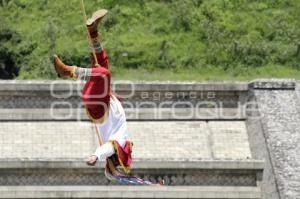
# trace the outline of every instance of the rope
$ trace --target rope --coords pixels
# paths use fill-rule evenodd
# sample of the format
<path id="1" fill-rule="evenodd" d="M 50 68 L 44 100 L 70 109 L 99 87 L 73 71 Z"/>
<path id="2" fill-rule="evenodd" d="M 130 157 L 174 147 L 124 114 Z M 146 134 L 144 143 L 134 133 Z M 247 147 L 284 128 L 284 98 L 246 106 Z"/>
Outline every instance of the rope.
<path id="1" fill-rule="evenodd" d="M 89 31 L 85 24 L 86 24 L 87 18 L 86 12 L 84 4 L 84 2 L 85 1 L 81 0 L 81 8 L 83 15 L 84 25 L 85 25 L 88 37 L 88 41 L 91 47 L 92 45 L 92 39 L 89 33 Z M 97 127 L 96 123 L 94 123 L 94 127 L 96 130 L 96 132 L 98 140 L 100 147 L 103 143 L 103 139 L 102 141 L 101 135 L 98 128 Z M 95 62 L 95 64 L 99 66 L 98 61 L 96 55 L 95 49 L 93 48 L 92 47 L 92 51 Z"/>
<path id="2" fill-rule="evenodd" d="M 84 25 L 85 25 L 88 37 L 88 41 L 90 45 L 91 47 L 92 45 L 92 39 L 89 33 L 88 29 L 85 24 L 86 24 L 87 18 L 86 12 L 84 4 L 84 2 L 85 1 L 81 0 L 81 4 L 82 14 L 83 12 Z M 103 141 L 101 137 L 101 133 L 100 133 L 98 128 L 97 127 L 96 123 L 94 123 L 94 127 L 96 130 L 96 132 L 98 140 L 100 147 L 103 143 Z M 95 49 L 93 48 L 92 47 L 92 51 L 95 62 L 96 65 L 99 66 L 98 61 L 96 55 Z"/>
<path id="3" fill-rule="evenodd" d="M 97 127 L 96 123 L 94 123 L 94 126 L 96 130 L 95 132 L 96 132 L 97 137 L 100 147 L 103 143 L 103 141 L 101 137 L 101 134 L 98 128 Z"/>

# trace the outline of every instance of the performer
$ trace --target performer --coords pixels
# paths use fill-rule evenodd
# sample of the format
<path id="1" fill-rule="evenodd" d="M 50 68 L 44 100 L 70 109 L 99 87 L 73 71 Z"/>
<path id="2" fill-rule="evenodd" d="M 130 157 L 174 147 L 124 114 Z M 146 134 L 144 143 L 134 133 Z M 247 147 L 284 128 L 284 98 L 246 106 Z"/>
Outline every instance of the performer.
<path id="1" fill-rule="evenodd" d="M 103 145 L 97 148 L 94 154 L 89 157 L 87 161 L 87 165 L 94 166 L 98 160 L 103 160 L 109 158 L 114 165 L 115 166 L 121 165 L 126 173 L 128 173 L 131 165 L 131 152 L 132 144 L 128 139 L 128 135 L 126 119 L 124 110 L 117 96 L 111 93 L 111 89 L 110 85 L 111 81 L 111 73 L 109 69 L 108 57 L 105 50 L 100 43 L 98 36 L 99 36 L 98 27 L 103 17 L 107 14 L 107 10 L 102 9 L 95 12 L 90 19 L 87 20 L 86 24 L 92 44 L 92 48 L 94 51 L 96 56 L 97 62 L 92 53 L 91 58 L 91 68 L 84 68 L 76 66 L 70 66 L 65 64 L 59 59 L 57 55 L 54 55 L 54 65 L 59 77 L 66 77 L 84 80 L 88 80 L 87 81 L 82 92 L 82 99 L 85 105 L 89 117 L 95 124 L 102 137 Z M 95 64 L 97 63 L 98 61 L 99 65 Z"/>

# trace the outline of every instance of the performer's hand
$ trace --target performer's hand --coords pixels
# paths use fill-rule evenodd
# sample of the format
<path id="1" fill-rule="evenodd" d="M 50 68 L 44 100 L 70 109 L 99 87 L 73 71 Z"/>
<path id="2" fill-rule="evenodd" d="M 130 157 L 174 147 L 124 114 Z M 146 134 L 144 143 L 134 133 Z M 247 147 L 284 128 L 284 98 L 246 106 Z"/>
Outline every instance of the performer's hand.
<path id="1" fill-rule="evenodd" d="M 93 155 L 89 157 L 86 162 L 87 164 L 87 165 L 91 166 L 95 166 L 96 163 L 98 159 L 99 158 L 95 155 Z"/>

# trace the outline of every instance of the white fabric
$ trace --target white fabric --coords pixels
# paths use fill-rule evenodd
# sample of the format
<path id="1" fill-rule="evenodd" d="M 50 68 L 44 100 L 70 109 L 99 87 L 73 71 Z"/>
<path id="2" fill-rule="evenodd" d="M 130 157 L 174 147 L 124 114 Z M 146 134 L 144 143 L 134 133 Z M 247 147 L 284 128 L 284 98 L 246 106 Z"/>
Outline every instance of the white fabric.
<path id="1" fill-rule="evenodd" d="M 115 140 L 119 143 L 122 148 L 124 148 L 128 137 L 127 124 L 126 119 L 125 112 L 120 102 L 115 96 L 111 95 L 109 112 L 108 116 L 106 120 L 103 124 L 97 124 L 97 129 L 98 127 L 102 139 L 105 144 L 100 147 L 97 148 L 94 155 L 98 156 L 98 160 L 105 159 L 115 153 L 113 146 L 109 143 L 106 142 L 110 140 Z"/>
<path id="2" fill-rule="evenodd" d="M 77 66 L 76 75 L 78 79 L 87 81 L 91 76 L 92 72 L 92 69 L 88 68 L 84 68 L 78 67 Z"/>
<path id="3" fill-rule="evenodd" d="M 98 160 L 104 160 L 108 157 L 109 157 L 115 153 L 114 147 L 113 147 L 111 143 L 106 143 L 104 144 L 100 147 L 97 148 L 94 155 L 96 155 L 98 158 Z"/>

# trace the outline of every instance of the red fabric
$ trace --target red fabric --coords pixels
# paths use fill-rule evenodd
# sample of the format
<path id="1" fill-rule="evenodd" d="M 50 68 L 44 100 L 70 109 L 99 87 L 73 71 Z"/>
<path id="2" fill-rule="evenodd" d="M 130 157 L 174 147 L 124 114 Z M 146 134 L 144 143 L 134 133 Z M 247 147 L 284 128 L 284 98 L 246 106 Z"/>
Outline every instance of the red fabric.
<path id="1" fill-rule="evenodd" d="M 101 67 L 97 67 L 95 64 L 95 60 L 92 52 L 91 61 L 92 73 L 90 79 L 86 83 L 82 92 L 82 99 L 90 115 L 94 119 L 100 119 L 105 113 L 109 107 L 111 90 L 110 84 L 111 82 L 111 74 L 109 68 L 109 63 L 107 54 L 104 48 L 101 52 L 97 52 L 96 55 L 97 60 Z M 118 100 L 122 101 L 122 97 L 114 93 Z"/>
<path id="2" fill-rule="evenodd" d="M 92 75 L 89 80 L 90 81 L 87 81 L 82 92 L 82 99 L 86 107 L 93 119 L 99 119 L 104 115 L 107 110 L 109 106 L 110 100 L 110 86 L 111 76 L 110 71 L 102 67 L 97 67 L 99 68 L 93 68 L 92 71 Z"/>
<path id="3" fill-rule="evenodd" d="M 94 59 L 92 59 L 92 71 L 90 79 L 86 83 L 82 92 L 82 99 L 89 113 L 92 117 L 94 119 L 100 119 L 105 113 L 109 106 L 110 100 L 110 94 L 111 90 L 110 86 L 111 80 L 111 74 L 108 68 L 108 58 L 105 50 L 103 49 L 100 53 L 96 53 L 97 58 L 98 62 L 101 66 L 102 67 L 97 67 L 96 68 Z"/>
<path id="4" fill-rule="evenodd" d="M 97 31 L 89 30 L 89 32 L 91 39 L 97 38 L 98 36 L 98 32 Z"/>
<path id="5" fill-rule="evenodd" d="M 112 157 L 113 163 L 115 167 L 120 166 L 122 166 L 126 168 L 122 168 L 126 171 L 128 170 L 129 171 L 132 161 L 132 154 L 131 156 L 132 150 L 132 142 L 128 141 L 127 140 L 124 148 L 121 147 L 117 141 L 113 141 L 113 145 L 115 149 L 117 157 Z"/>
<path id="6" fill-rule="evenodd" d="M 101 67 L 105 67 L 103 68 L 109 69 L 109 66 L 108 57 L 105 49 L 104 49 L 100 52 L 96 52 L 96 56 L 98 63 Z M 96 64 L 95 61 L 95 60 L 92 52 L 91 55 L 91 59 L 92 67 L 98 67 L 94 64 Z"/>

